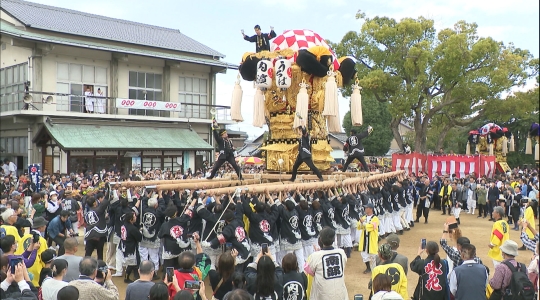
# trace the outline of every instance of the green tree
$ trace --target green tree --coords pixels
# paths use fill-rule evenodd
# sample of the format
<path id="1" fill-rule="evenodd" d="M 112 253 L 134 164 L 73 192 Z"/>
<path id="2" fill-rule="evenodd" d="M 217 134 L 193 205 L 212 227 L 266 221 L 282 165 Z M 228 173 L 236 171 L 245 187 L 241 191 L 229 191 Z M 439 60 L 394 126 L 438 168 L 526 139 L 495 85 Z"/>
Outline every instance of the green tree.
<path id="1" fill-rule="evenodd" d="M 362 140 L 365 150 L 365 155 L 372 156 L 383 156 L 389 151 L 391 142 L 393 138 L 392 133 L 388 125 L 392 118 L 388 109 L 388 104 L 379 102 L 372 97 L 362 97 L 363 120 L 364 124 L 361 126 L 352 126 L 350 111 L 344 116 L 342 125 L 346 132 L 349 133 L 351 129 L 355 129 L 359 132 L 366 130 L 368 125 L 373 126 L 373 131 L 369 136 Z"/>
<path id="2" fill-rule="evenodd" d="M 457 126 L 468 126 L 492 111 L 508 111 L 501 95 L 516 86 L 522 85 L 529 77 L 531 55 L 528 51 L 498 42 L 489 37 L 483 39 L 477 35 L 477 24 L 458 21 L 453 27 L 436 32 L 433 20 L 420 17 L 416 19 L 406 18 L 399 21 L 386 17 L 367 18 L 363 13 L 359 12 L 356 18 L 365 20 L 359 32 L 352 31 L 345 34 L 340 43 L 332 45 L 339 56 L 352 55 L 357 61 L 358 78 L 364 92 L 373 95 L 377 101 L 387 103 L 392 117 L 390 125 L 394 137 L 401 148 L 403 141 L 398 129 L 400 122 L 404 121 L 413 125 L 415 131 L 414 146 L 416 151 L 425 153 L 427 149 L 427 133 L 434 119 L 440 118 L 442 126 L 437 144 L 443 143 L 450 128 Z M 520 106 L 519 111 L 526 111 L 528 107 Z"/>

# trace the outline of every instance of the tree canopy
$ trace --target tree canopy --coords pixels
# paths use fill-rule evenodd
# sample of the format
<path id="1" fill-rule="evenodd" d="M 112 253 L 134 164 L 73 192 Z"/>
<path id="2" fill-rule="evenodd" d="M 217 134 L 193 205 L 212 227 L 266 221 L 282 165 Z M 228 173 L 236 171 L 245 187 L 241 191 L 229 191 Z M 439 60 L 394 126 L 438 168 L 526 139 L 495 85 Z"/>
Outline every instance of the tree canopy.
<path id="1" fill-rule="evenodd" d="M 512 44 L 506 45 L 489 37 L 478 37 L 477 24 L 460 21 L 451 28 L 447 28 L 437 32 L 434 26 L 434 21 L 426 18 L 405 18 L 399 21 L 386 17 L 369 18 L 359 11 L 356 18 L 365 20 L 359 32 L 351 31 L 345 34 L 340 43 L 331 44 L 339 56 L 353 56 L 357 61 L 358 78 L 365 95 L 374 97 L 378 102 L 388 103 L 388 109 L 392 118 L 390 125 L 394 137 L 401 148 L 403 141 L 398 129 L 401 120 L 411 124 L 415 129 L 414 148 L 420 152 L 427 152 L 427 133 L 434 121 L 441 126 L 437 144 L 444 141 L 450 129 L 460 125 L 466 127 L 483 118 L 496 116 L 506 120 L 534 109 L 535 105 L 530 102 L 517 99 L 502 99 L 514 87 L 523 85 L 532 75 L 534 61 L 529 51 L 517 48 Z"/>
<path id="2" fill-rule="evenodd" d="M 362 101 L 363 115 L 363 120 L 364 124 L 361 126 L 352 126 L 350 111 L 344 116 L 342 125 L 346 133 L 349 134 L 351 129 L 355 129 L 359 132 L 366 130 L 368 125 L 373 126 L 373 131 L 369 136 L 362 140 L 365 151 L 365 155 L 372 156 L 384 156 L 389 150 L 393 136 L 389 126 L 392 118 L 388 109 L 388 104 L 379 102 L 372 97 L 363 97 Z"/>

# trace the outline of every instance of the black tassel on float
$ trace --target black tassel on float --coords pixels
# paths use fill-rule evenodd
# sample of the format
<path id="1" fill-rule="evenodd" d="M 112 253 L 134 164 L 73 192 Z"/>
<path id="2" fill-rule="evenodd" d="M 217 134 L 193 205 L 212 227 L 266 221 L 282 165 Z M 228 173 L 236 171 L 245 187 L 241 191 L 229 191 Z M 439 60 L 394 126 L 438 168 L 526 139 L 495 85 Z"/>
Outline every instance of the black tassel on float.
<path id="1" fill-rule="evenodd" d="M 297 54 L 296 64 L 301 67 L 301 70 L 311 75 L 314 75 L 318 77 L 325 77 L 329 69 L 327 64 L 325 65 L 317 60 L 317 56 L 313 54 L 306 49 L 300 49 Z M 328 60 L 327 58 L 324 58 L 324 62 Z M 323 61 L 323 57 L 321 57 L 321 61 Z"/>
<path id="2" fill-rule="evenodd" d="M 257 66 L 258 62 L 262 59 L 260 59 L 253 55 L 251 55 L 246 57 L 246 58 L 239 67 L 239 71 L 243 79 L 247 81 L 253 81 L 256 79 L 257 71 Z"/>
<path id="3" fill-rule="evenodd" d="M 347 57 L 342 59 L 338 59 L 339 63 L 340 61 L 340 66 L 339 70 L 342 75 L 343 81 L 343 85 L 348 85 L 354 78 L 357 72 L 355 69 L 356 64 L 353 59 Z"/>

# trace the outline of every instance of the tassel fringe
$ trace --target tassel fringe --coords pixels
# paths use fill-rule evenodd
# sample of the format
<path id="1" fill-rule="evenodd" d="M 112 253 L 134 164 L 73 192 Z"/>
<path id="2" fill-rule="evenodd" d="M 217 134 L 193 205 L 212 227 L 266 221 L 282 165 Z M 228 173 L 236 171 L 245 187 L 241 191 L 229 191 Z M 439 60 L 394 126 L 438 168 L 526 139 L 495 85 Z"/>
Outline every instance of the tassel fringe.
<path id="1" fill-rule="evenodd" d="M 339 114 L 338 95 L 336 79 L 335 74 L 332 69 L 328 73 L 328 77 L 325 86 L 325 98 L 324 107 L 322 115 L 325 116 L 338 116 Z"/>
<path id="2" fill-rule="evenodd" d="M 254 109 L 253 126 L 257 127 L 262 128 L 265 123 L 265 111 L 264 109 L 265 105 L 264 100 L 264 96 L 262 90 L 259 88 L 257 88 L 254 99 Z"/>
<path id="3" fill-rule="evenodd" d="M 309 96 L 307 93 L 307 89 L 308 85 L 304 82 L 303 81 L 300 85 L 301 87 L 299 92 L 297 96 L 296 111 L 296 113 L 294 119 L 293 127 L 296 128 L 302 125 L 302 119 L 307 121 L 308 116 L 309 100 Z"/>
<path id="4" fill-rule="evenodd" d="M 231 119 L 236 122 L 243 122 L 243 118 L 241 112 L 241 104 L 243 95 L 243 91 L 240 84 L 240 76 L 239 74 L 233 90 L 231 102 Z"/>
<path id="5" fill-rule="evenodd" d="M 351 117 L 352 125 L 355 126 L 361 126 L 363 123 L 363 117 L 362 108 L 361 95 L 360 93 L 361 87 L 358 86 L 357 82 L 352 86 L 353 88 L 353 92 L 351 96 Z"/>
<path id="6" fill-rule="evenodd" d="M 530 136 L 529 136 L 526 141 L 526 145 L 525 154 L 533 154 L 532 149 L 532 140 Z"/>

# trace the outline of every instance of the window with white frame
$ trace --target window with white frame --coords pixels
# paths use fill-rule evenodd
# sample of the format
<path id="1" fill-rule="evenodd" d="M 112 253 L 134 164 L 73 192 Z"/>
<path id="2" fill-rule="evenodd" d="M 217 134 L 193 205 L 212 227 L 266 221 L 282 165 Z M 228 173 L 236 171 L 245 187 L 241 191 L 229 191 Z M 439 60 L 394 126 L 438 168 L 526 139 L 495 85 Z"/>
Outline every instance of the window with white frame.
<path id="1" fill-rule="evenodd" d="M 94 96 L 99 96 L 98 89 L 101 91 L 103 97 L 107 97 L 107 68 L 102 67 L 68 63 L 57 62 L 57 93 L 70 94 L 70 96 L 56 96 L 55 100 L 58 111 L 89 112 L 94 112 L 107 113 L 107 107 L 108 99 L 98 99 L 91 97 L 85 98 L 85 92 L 90 91 Z"/>
<path id="2" fill-rule="evenodd" d="M 130 71 L 129 74 L 129 99 L 140 100 L 163 101 L 162 96 L 162 75 L 158 74 Z M 153 110 L 135 109 L 130 109 L 128 114 L 133 115 L 155 116 L 170 117 L 170 112 Z"/>
<path id="3" fill-rule="evenodd" d="M 28 62 L 0 69 L 0 95 L 4 95 L 0 97 L 0 111 L 10 111 L 23 109 L 24 104 L 23 100 L 24 94 L 25 87 L 24 84 L 27 80 Z"/>
<path id="4" fill-rule="evenodd" d="M 182 110 L 179 114 L 179 117 L 196 118 L 206 119 L 210 118 L 209 112 L 211 103 L 208 96 L 208 80 L 206 79 L 190 77 L 179 77 L 179 102 L 182 106 Z"/>

